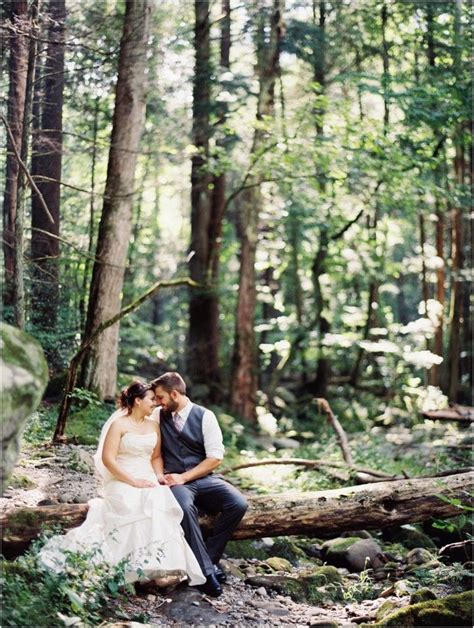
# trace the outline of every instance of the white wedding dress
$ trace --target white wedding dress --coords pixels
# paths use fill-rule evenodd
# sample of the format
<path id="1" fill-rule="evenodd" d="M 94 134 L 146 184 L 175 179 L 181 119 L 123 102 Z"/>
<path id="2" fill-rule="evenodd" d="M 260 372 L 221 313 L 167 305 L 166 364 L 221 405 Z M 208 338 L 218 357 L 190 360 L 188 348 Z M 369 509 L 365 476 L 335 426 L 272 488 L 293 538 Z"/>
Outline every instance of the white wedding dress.
<path id="1" fill-rule="evenodd" d="M 158 485 L 152 488 L 137 488 L 116 479 L 109 473 L 101 473 L 104 480 L 103 497 L 90 500 L 87 518 L 81 526 L 70 531 L 66 534 L 52 537 L 40 551 L 40 561 L 48 568 L 58 572 L 64 570 L 66 557 L 64 552 L 83 552 L 99 547 L 100 551 L 95 560 L 116 564 L 127 559 L 125 574 L 127 582 L 145 581 L 160 577 L 175 576 L 187 577 L 190 585 L 204 584 L 205 580 L 199 565 L 184 537 L 180 524 L 183 514 L 169 487 Z M 117 458 L 118 465 L 136 478 L 157 481 L 151 463 L 151 455 L 157 440 L 157 433 L 137 434 L 128 431 L 122 437 Z"/>

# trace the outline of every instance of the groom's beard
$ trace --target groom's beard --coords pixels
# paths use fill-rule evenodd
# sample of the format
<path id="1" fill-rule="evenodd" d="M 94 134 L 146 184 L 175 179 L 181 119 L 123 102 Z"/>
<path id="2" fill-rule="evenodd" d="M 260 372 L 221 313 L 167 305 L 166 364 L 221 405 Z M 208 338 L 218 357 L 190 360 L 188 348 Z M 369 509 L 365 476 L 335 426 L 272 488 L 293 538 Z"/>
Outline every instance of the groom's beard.
<path id="1" fill-rule="evenodd" d="M 170 400 L 166 405 L 166 410 L 170 412 L 175 412 L 178 408 L 178 404 L 176 401 Z"/>

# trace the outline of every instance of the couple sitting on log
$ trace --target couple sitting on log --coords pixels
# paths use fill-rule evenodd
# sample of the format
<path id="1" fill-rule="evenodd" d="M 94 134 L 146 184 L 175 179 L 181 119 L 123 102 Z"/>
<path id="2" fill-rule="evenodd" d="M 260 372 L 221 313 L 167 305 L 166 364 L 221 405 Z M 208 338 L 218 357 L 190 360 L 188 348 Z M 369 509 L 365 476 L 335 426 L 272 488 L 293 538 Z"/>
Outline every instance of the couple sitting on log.
<path id="1" fill-rule="evenodd" d="M 225 546 L 247 509 L 247 503 L 239 491 L 213 472 L 223 460 L 224 452 L 221 431 L 214 413 L 191 402 L 187 396 L 185 382 L 178 373 L 169 371 L 149 384 L 135 382 L 122 391 L 119 400 L 120 407 L 103 426 L 95 459 L 96 469 L 103 482 L 103 499 L 91 499 L 86 522 L 64 535 L 51 538 L 41 550 L 40 558 L 47 567 L 59 571 L 64 567 L 66 550 L 75 552 L 99 547 L 102 559 L 115 565 L 126 559 L 126 578 L 128 582 L 154 580 L 160 587 L 186 580 L 206 594 L 216 597 L 222 593 L 222 584 L 227 577 L 219 565 Z M 211 534 L 204 540 L 198 520 L 198 509 L 219 514 Z"/>

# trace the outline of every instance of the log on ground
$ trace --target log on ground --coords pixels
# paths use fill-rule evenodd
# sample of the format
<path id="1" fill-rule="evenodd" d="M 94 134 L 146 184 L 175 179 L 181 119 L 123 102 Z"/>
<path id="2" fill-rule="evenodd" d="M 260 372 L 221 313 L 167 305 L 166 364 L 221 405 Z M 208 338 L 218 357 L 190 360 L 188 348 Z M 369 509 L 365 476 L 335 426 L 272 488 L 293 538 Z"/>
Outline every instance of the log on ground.
<path id="1" fill-rule="evenodd" d="M 323 491 L 282 493 L 273 495 L 248 497 L 249 509 L 232 538 L 237 540 L 287 535 L 304 535 L 318 537 L 336 536 L 344 531 L 366 529 L 378 529 L 423 521 L 432 518 L 449 518 L 462 513 L 462 505 L 471 506 L 474 483 L 474 472 L 468 472 L 437 478 L 419 478 L 373 483 Z M 20 553 L 38 536 L 45 525 L 62 524 L 65 530 L 80 525 L 86 517 L 88 504 L 76 504 L 14 509 L 0 516 L 4 555 L 10 557 Z M 213 518 L 205 515 L 200 521 L 205 534 L 211 529 Z"/>

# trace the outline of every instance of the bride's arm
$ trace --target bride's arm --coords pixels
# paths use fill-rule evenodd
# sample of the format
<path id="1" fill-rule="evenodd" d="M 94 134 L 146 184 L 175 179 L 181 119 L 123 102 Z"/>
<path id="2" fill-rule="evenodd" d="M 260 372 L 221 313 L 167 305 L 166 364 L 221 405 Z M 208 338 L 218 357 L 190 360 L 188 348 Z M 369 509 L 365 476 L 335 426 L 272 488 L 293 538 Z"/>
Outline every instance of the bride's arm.
<path id="1" fill-rule="evenodd" d="M 161 436 L 160 432 L 159 425 L 157 425 L 157 442 L 155 447 L 152 453 L 151 462 L 153 468 L 156 475 L 157 479 L 160 484 L 165 484 L 164 473 L 164 465 L 161 450 Z"/>
<path id="2" fill-rule="evenodd" d="M 122 470 L 116 460 L 122 435 L 122 430 L 120 426 L 120 421 L 115 421 L 111 426 L 108 431 L 104 444 L 102 456 L 102 461 L 105 466 L 116 479 L 137 488 L 146 488 L 155 486 L 155 484 L 147 480 L 139 479 L 134 478 L 129 474 Z"/>

